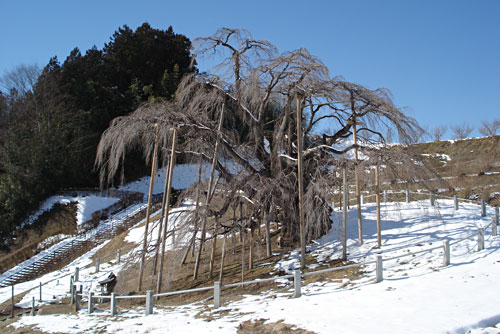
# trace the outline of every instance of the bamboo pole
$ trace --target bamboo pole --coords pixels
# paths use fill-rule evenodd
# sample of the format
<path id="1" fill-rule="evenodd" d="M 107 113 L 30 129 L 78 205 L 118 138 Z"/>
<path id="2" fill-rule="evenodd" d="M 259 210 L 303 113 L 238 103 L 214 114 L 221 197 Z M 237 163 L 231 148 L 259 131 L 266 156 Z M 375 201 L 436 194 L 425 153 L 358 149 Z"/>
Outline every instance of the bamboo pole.
<path id="1" fill-rule="evenodd" d="M 176 155 L 177 131 L 174 127 L 172 137 L 172 144 L 171 155 L 168 174 L 167 186 L 166 207 L 165 214 L 163 218 L 164 222 L 163 223 L 162 240 L 160 261 L 160 265 L 158 275 L 157 285 L 156 289 L 157 293 L 161 293 L 161 289 L 164 261 L 165 247 L 167 236 L 168 226 L 169 206 L 171 194 L 171 187 L 174 167 L 175 165 Z"/>
<path id="2" fill-rule="evenodd" d="M 302 118 L 302 102 L 298 96 L 296 97 L 297 109 L 297 118 L 296 122 L 297 140 L 297 151 L 298 173 L 298 181 L 299 213 L 300 241 L 301 249 L 300 264 L 302 269 L 306 268 L 305 267 L 305 247 L 306 249 L 305 240 L 304 218 L 303 205 L 303 173 L 302 150 Z"/>
<path id="3" fill-rule="evenodd" d="M 156 132 L 153 152 L 151 172 L 150 183 L 148 195 L 148 201 L 147 206 L 145 227 L 144 234 L 143 245 L 141 255 L 140 270 L 138 282 L 138 291 L 141 291 L 142 287 L 142 283 L 145 261 L 145 256 L 147 247 L 147 243 L 148 231 L 150 219 L 150 214 L 154 182 L 156 170 L 156 164 L 158 145 L 158 132 L 159 134 L 158 124 L 155 124 Z"/>
<path id="4" fill-rule="evenodd" d="M 219 141 L 220 136 L 222 127 L 225 105 L 223 104 L 221 109 L 218 127 L 217 132 L 217 139 L 215 144 L 214 153 L 212 160 L 211 170 L 207 192 L 205 203 L 205 212 L 202 223 L 201 238 L 194 269 L 193 279 L 197 279 L 198 276 L 199 266 L 201 259 L 201 254 L 205 240 L 206 236 L 206 230 L 208 207 L 209 202 L 210 198 L 210 193 L 212 189 L 212 185 L 214 177 L 215 167 L 217 160 Z"/>

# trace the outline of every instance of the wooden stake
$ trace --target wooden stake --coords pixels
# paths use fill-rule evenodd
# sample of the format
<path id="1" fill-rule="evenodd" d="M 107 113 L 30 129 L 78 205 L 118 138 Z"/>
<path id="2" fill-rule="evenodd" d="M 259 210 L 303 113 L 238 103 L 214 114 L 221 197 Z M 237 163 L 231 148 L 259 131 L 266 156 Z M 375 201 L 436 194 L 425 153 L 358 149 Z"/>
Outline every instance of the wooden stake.
<path id="1" fill-rule="evenodd" d="M 212 186 L 214 178 L 215 167 L 218 160 L 218 153 L 219 139 L 221 132 L 225 107 L 224 103 L 221 109 L 218 127 L 217 132 L 217 139 L 215 144 L 214 153 L 212 160 L 211 170 L 207 192 L 205 203 L 205 212 L 202 223 L 201 238 L 197 256 L 196 259 L 193 277 L 193 279 L 197 279 L 198 276 L 199 266 L 201 258 L 201 254 L 205 240 L 206 236 L 207 212 L 210 199 L 210 195 L 212 190 Z"/>
<path id="2" fill-rule="evenodd" d="M 298 173 L 298 179 L 299 213 L 300 241 L 301 249 L 300 264 L 302 269 L 306 268 L 305 267 L 305 247 L 306 249 L 305 240 L 304 215 L 303 208 L 303 174 L 302 151 L 302 111 L 302 102 L 298 96 L 296 97 L 297 109 L 297 118 L 296 122 L 297 130 L 297 151 Z"/>
<path id="3" fill-rule="evenodd" d="M 156 170 L 156 163 L 158 144 L 158 126 L 159 125 L 155 124 L 156 132 L 153 152 L 151 172 L 150 183 L 148 195 L 148 199 L 145 226 L 143 244 L 141 255 L 140 270 L 138 282 L 138 291 L 141 291 L 142 287 L 142 283 L 143 275 L 145 264 L 145 256 L 147 248 L 147 243 L 148 231 L 150 219 L 150 214 L 154 182 Z"/>
<path id="4" fill-rule="evenodd" d="M 171 194 L 171 187 L 173 175 L 173 172 L 176 160 L 176 156 L 177 132 L 177 128 L 173 128 L 172 141 L 171 155 L 168 174 L 167 185 L 166 206 L 165 210 L 165 214 L 163 218 L 163 225 L 161 250 L 160 263 L 160 268 L 159 266 L 157 285 L 156 289 L 157 293 L 161 293 L 162 278 L 164 261 L 165 247 L 167 236 L 168 227 L 169 207 L 170 200 Z"/>

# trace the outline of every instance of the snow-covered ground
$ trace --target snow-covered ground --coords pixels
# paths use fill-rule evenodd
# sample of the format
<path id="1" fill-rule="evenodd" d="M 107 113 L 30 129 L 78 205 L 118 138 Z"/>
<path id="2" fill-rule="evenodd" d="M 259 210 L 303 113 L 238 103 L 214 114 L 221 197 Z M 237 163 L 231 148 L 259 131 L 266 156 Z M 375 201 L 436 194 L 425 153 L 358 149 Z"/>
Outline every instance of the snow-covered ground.
<path id="1" fill-rule="evenodd" d="M 56 196 L 52 196 L 43 202 L 40 206 L 39 210 L 22 223 L 21 226 L 34 222 L 40 215 L 49 210 L 57 203 L 66 204 L 73 202 L 77 202 L 77 224 L 79 225 L 92 218 L 92 213 L 110 206 L 120 200 L 119 198 L 98 196 L 97 195 L 77 196 L 62 196 L 58 195 Z"/>
<path id="2" fill-rule="evenodd" d="M 121 310 L 118 316 L 110 318 L 108 310 L 89 315 L 85 309 L 74 315 L 25 316 L 14 323 L 15 327 L 31 325 L 44 332 L 91 333 L 103 328 L 110 333 L 236 333 L 238 325 L 245 320 L 266 319 L 271 323 L 280 320 L 317 333 L 497 333 L 500 329 L 489 327 L 500 323 L 498 279 L 500 275 L 500 237 L 491 236 L 489 227 L 485 237 L 485 249 L 478 252 L 476 235 L 451 246 L 451 266 L 442 267 L 442 249 L 384 261 L 384 281 L 375 284 L 374 265 L 370 264 L 362 268 L 366 275 L 355 281 L 345 279 L 311 283 L 302 287 L 303 297 L 292 299 L 292 287 L 256 295 L 245 295 L 241 300 L 225 303 L 216 311 L 202 302 L 175 307 L 155 307 L 154 315 L 144 316 L 144 308 Z M 444 240 L 457 241 L 490 224 L 493 211 L 489 208 L 487 217 L 480 217 L 480 206 L 461 203 L 459 211 L 453 210 L 453 200 L 439 200 L 436 207 L 429 207 L 429 201 L 406 203 L 389 203 L 382 206 L 382 249 L 376 249 L 375 205 L 367 203 L 363 212 L 365 244 L 359 248 L 357 244 L 357 212 L 351 209 L 348 216 L 348 258 L 359 263 L 369 262 L 379 253 L 386 259 L 441 245 Z M 68 295 L 69 277 L 76 266 L 81 267 L 89 263 L 90 254 L 86 254 L 62 270 L 24 284 L 33 286 L 21 303 L 29 304 L 32 296 L 38 297 L 38 282 L 52 280 L 42 288 L 43 299 L 57 299 Z M 339 223 L 340 212 L 334 212 L 336 222 L 329 234 L 318 240 L 307 251 L 321 262 L 341 255 Z M 95 282 L 112 271 L 118 273 L 121 265 L 104 264 L 100 274 L 93 274 L 93 268 L 82 270 L 80 277 L 85 289 L 95 287 Z M 277 264 L 277 269 L 291 271 L 298 263 L 297 250 Z M 131 230 L 130 239 L 140 239 L 139 230 Z M 10 288 L 0 289 L 0 297 L 9 296 Z M 204 314 L 215 320 L 204 320 Z"/>

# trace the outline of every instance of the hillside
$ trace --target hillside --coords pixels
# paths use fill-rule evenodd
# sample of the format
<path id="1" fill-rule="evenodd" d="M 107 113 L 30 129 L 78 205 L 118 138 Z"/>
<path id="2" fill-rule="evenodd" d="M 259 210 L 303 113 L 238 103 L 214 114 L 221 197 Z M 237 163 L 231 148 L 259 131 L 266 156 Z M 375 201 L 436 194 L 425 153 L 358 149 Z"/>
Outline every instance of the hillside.
<path id="1" fill-rule="evenodd" d="M 390 262 L 384 283 L 373 285 L 374 265 L 370 263 L 362 268 L 310 276 L 304 280 L 303 298 L 289 300 L 292 292 L 291 280 L 285 279 L 243 287 L 232 288 L 223 293 L 223 309 L 212 310 L 212 291 L 163 298 L 155 302 L 155 319 L 146 330 L 155 333 L 165 329 L 163 323 L 168 322 L 169 329 L 183 332 L 208 326 L 208 332 L 248 333 L 279 328 L 278 333 L 330 332 L 334 328 L 340 332 L 351 331 L 353 322 L 361 332 L 375 328 L 370 312 L 353 317 L 345 311 L 355 304 L 362 309 L 366 298 L 380 300 L 400 318 L 405 316 L 398 309 L 418 311 L 420 316 L 412 321 L 408 319 L 393 328 L 395 333 L 415 327 L 415 332 L 437 333 L 442 332 L 462 333 L 465 328 L 485 327 L 498 323 L 482 295 L 494 274 L 489 266 L 498 260 L 499 240 L 487 233 L 486 251 L 475 253 L 476 243 L 474 236 L 452 247 L 453 268 L 441 268 L 441 250 Z M 365 244 L 359 248 L 356 239 L 356 209 L 349 210 L 348 245 L 348 264 L 370 262 L 378 253 L 391 258 L 441 245 L 443 240 L 457 241 L 490 224 L 494 209 L 488 208 L 488 217 L 480 218 L 478 205 L 462 203 L 459 211 L 454 211 L 452 201 L 438 198 L 438 205 L 432 208 L 426 200 L 409 203 L 384 203 L 382 214 L 384 244 L 381 250 L 376 250 L 375 207 L 371 202 L 363 206 Z M 122 231 L 117 236 L 61 269 L 38 279 L 52 296 L 53 301 L 37 303 L 38 314 L 69 313 L 74 315 L 22 318 L 15 327 L 34 326 L 43 332 L 63 332 L 69 328 L 76 334 L 98 328 L 100 333 L 119 331 L 131 326 L 142 332 L 144 327 L 133 325 L 120 315 L 118 323 L 95 319 L 81 310 L 76 317 L 67 305 L 61 311 L 59 303 L 68 304 L 67 282 L 75 267 L 82 267 L 81 280 L 84 290 L 96 290 L 96 283 L 112 271 L 119 277 L 115 292 L 124 296 L 137 294 L 138 253 L 141 249 L 144 227 L 144 220 L 130 230 Z M 166 291 L 172 291 L 211 286 L 219 279 L 222 248 L 226 248 L 223 270 L 223 285 L 290 274 L 298 267 L 298 250 L 292 245 L 282 248 L 278 247 L 277 234 L 272 236 L 273 256 L 266 256 L 263 225 L 246 235 L 245 251 L 239 232 L 233 239 L 219 237 L 215 249 L 213 274 L 209 274 L 213 239 L 209 241 L 201 260 L 201 275 L 196 281 L 192 279 L 195 259 L 190 251 L 184 265 L 180 264 L 190 235 L 180 230 L 188 222 L 189 202 L 171 212 L 169 229 L 177 240 L 168 242 L 167 267 L 164 273 Z M 459 141 L 447 141 L 417 144 L 416 148 L 439 172 L 452 189 L 443 189 L 438 193 L 472 199 L 481 197 L 488 199 L 490 191 L 498 193 L 500 168 L 498 150 L 499 136 Z M 334 224 L 327 235 L 314 241 L 308 248 L 306 273 L 342 265 L 339 224 L 342 212 L 335 210 L 332 216 Z M 456 290 L 462 291 L 459 303 L 449 320 L 439 317 L 431 321 L 432 316 L 420 310 L 426 308 L 430 311 L 448 306 L 448 296 Z M 33 296 L 37 294 L 37 280 L 24 283 L 16 287 L 18 307 L 29 307 Z M 195 180 L 196 166 L 180 165 L 174 172 L 176 185 L 186 187 Z M 143 300 L 119 301 L 121 311 L 132 316 L 132 322 L 138 321 L 143 308 Z M 433 308 L 427 308 L 428 298 L 425 291 L 413 288 L 423 284 L 443 293 L 433 293 L 436 299 Z M 147 192 L 148 177 L 128 185 L 122 189 Z M 155 245 L 158 230 L 158 210 L 149 232 L 149 245 Z M 157 174 L 154 193 L 161 193 L 165 175 L 163 169 Z M 93 263 L 98 258 L 107 258 L 99 274 L 93 274 Z M 155 290 L 156 278 L 148 275 L 142 290 Z M 9 288 L 2 288 L 3 313 L 8 311 Z M 327 321 L 322 309 L 335 309 L 337 321 Z M 302 321 L 299 315 L 303 302 L 312 309 Z M 381 332 L 392 320 L 378 313 L 382 321 L 378 328 Z M 154 254 L 150 252 L 145 267 L 147 273 L 151 273 Z M 109 303 L 101 303 L 98 314 L 108 315 Z M 171 318 L 180 309 L 184 310 L 185 320 Z M 118 264 L 115 259 L 118 248 L 122 250 L 122 263 Z M 333 295 L 336 305 L 326 306 Z M 340 318 L 347 319 L 345 327 L 340 326 Z M 493 205 L 496 201 L 491 195 L 489 203 Z M 240 219 L 238 210 L 232 219 Z M 82 318 L 88 323 L 88 327 L 81 324 Z M 400 300 L 412 300 L 409 305 Z M 472 163 L 475 156 L 480 163 Z M 242 279 L 242 265 L 246 269 Z M 469 271 L 477 272 L 472 278 Z M 282 304 L 289 308 L 285 313 Z M 253 239 L 252 248 L 248 242 Z"/>
<path id="2" fill-rule="evenodd" d="M 487 200 L 492 204 L 500 205 L 500 199 L 498 195 L 500 192 L 500 135 L 487 137 L 459 140 L 448 140 L 424 143 L 420 143 L 415 146 L 419 153 L 426 156 L 426 159 L 438 173 L 449 185 L 456 192 L 459 197 L 475 199 L 480 198 Z"/>

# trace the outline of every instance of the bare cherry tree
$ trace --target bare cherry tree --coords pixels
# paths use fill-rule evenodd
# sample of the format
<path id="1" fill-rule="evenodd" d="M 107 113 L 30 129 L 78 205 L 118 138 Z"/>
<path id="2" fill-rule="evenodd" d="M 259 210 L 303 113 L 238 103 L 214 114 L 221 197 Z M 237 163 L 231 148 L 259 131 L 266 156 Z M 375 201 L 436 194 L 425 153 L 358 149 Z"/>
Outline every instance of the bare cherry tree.
<path id="1" fill-rule="evenodd" d="M 440 141 L 443 137 L 446 132 L 447 132 L 448 128 L 447 126 L 441 125 L 442 126 L 437 126 L 433 128 L 430 130 L 430 134 L 435 141 Z"/>
<path id="2" fill-rule="evenodd" d="M 487 121 L 483 121 L 481 122 L 482 126 L 479 130 L 480 133 L 484 136 L 492 136 L 496 135 L 500 127 L 500 119 L 494 119 L 496 120 Z"/>
<path id="3" fill-rule="evenodd" d="M 466 123 L 461 123 L 463 124 L 458 124 L 451 127 L 453 134 L 455 139 L 465 139 L 471 134 L 474 129 L 473 127 Z"/>
<path id="4" fill-rule="evenodd" d="M 179 85 L 174 103 L 144 106 L 129 116 L 116 120 L 104 134 L 99 147 L 97 163 L 103 173 L 103 180 L 111 178 L 123 162 L 127 147 L 138 141 L 147 152 L 151 152 L 154 135 L 151 131 L 153 124 L 159 124 L 160 138 L 164 137 L 164 130 L 174 126 L 180 129 L 178 151 L 187 156 L 198 157 L 215 166 L 221 181 L 202 196 L 219 196 L 221 201 L 206 200 L 207 205 L 199 206 L 197 217 L 214 217 L 218 225 L 213 230 L 227 233 L 233 229 L 243 230 L 250 227 L 255 218 L 237 221 L 219 222 L 226 212 L 238 206 L 242 199 L 251 204 L 251 211 L 265 213 L 266 219 L 279 223 L 280 233 L 285 240 L 298 241 L 300 237 L 298 206 L 298 180 L 297 109 L 301 110 L 303 115 L 300 121 L 303 136 L 304 238 L 310 240 L 324 234 L 331 226 L 330 185 L 334 183 L 337 157 L 354 149 L 385 142 L 385 133 L 394 133 L 402 145 L 414 141 L 421 129 L 415 120 L 394 105 L 391 94 L 387 89 L 372 90 L 339 77 L 332 77 L 324 64 L 304 48 L 278 54 L 275 47 L 268 42 L 253 39 L 249 33 L 242 30 L 222 28 L 209 37 L 194 40 L 196 61 L 200 62 L 206 56 L 212 56 L 218 63 L 213 74 L 196 73 L 185 76 Z M 355 124 L 359 142 L 355 145 L 348 140 L 353 134 Z"/>

